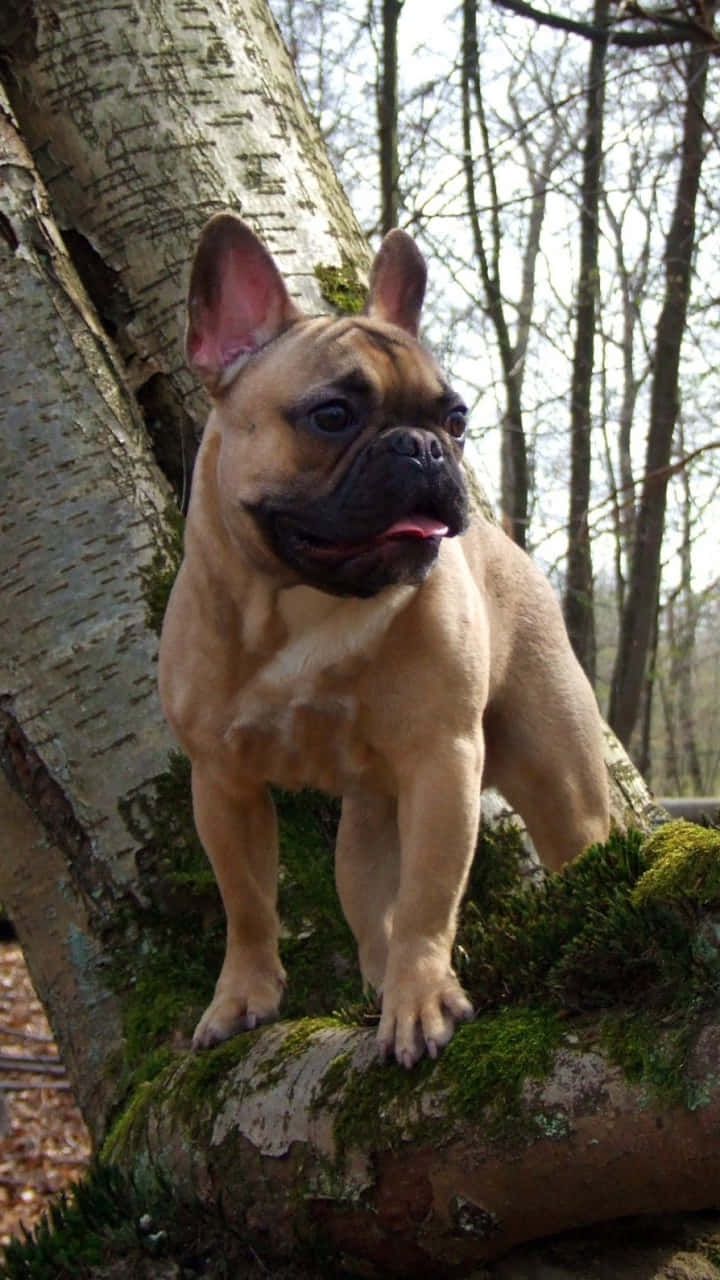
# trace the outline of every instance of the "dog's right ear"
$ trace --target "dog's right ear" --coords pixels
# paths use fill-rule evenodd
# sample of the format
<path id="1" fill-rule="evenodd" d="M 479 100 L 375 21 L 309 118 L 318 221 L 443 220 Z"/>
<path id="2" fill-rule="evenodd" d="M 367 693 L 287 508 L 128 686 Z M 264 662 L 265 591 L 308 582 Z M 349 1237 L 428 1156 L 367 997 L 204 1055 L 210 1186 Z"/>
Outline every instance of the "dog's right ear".
<path id="1" fill-rule="evenodd" d="M 219 214 L 210 219 L 202 231 L 191 270 L 186 338 L 186 352 L 189 364 L 214 394 L 223 388 L 226 372 L 231 368 L 234 375 L 243 362 L 299 318 L 301 313 L 289 296 L 284 282 L 270 253 L 245 223 L 233 214 Z"/>

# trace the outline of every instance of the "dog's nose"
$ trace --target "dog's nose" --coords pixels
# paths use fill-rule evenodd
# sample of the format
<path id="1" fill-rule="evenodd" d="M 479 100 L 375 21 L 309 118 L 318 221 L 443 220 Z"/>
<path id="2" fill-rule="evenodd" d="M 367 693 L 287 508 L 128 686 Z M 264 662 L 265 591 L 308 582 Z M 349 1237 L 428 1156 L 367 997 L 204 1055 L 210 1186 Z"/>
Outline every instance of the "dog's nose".
<path id="1" fill-rule="evenodd" d="M 442 463 L 444 459 L 441 441 L 433 433 L 411 428 L 398 428 L 390 433 L 391 438 L 390 443 L 392 451 L 399 455 L 416 459 L 419 465 L 432 468 Z"/>

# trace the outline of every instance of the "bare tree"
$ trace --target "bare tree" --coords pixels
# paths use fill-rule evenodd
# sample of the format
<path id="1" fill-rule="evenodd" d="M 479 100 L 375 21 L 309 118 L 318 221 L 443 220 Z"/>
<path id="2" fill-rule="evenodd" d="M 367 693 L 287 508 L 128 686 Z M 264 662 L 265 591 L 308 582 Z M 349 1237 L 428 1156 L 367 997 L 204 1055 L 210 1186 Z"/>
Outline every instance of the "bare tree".
<path id="1" fill-rule="evenodd" d="M 566 624 L 575 651 L 592 684 L 596 677 L 596 652 L 593 573 L 589 519 L 591 488 L 591 401 L 598 281 L 598 251 L 602 174 L 605 82 L 610 10 L 609 0 L 595 0 L 592 25 L 608 37 L 592 41 L 586 93 L 586 114 L 580 218 L 580 257 L 573 370 L 570 392 L 570 439 L 571 461 L 567 567 L 564 606 Z"/>
<path id="2" fill-rule="evenodd" d="M 399 196 L 398 113 L 398 25 L 404 0 L 382 0 L 382 53 L 381 72 L 377 93 L 381 207 L 381 229 L 384 234 L 399 224 Z"/>
<path id="3" fill-rule="evenodd" d="M 679 372 L 681 347 L 685 334 L 695 243 L 695 211 L 705 150 L 705 102 L 710 55 L 706 47 L 693 48 L 685 57 L 684 78 L 686 94 L 680 166 L 673 217 L 665 248 L 665 294 L 656 332 L 650 412 L 644 475 L 635 523 L 635 534 L 628 589 L 621 620 L 620 634 L 610 696 L 609 721 L 623 742 L 628 742 L 637 720 L 658 589 L 670 459 L 679 406 Z"/>

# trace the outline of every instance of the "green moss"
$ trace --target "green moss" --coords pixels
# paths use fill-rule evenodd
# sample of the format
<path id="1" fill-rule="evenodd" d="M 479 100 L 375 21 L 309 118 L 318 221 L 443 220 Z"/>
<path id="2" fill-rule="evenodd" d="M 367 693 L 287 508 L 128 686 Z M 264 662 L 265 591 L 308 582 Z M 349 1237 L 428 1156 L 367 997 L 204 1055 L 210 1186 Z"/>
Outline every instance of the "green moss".
<path id="1" fill-rule="evenodd" d="M 182 1062 L 181 1077 L 175 1081 L 177 1104 L 182 1110 L 190 1113 L 204 1102 L 211 1101 L 222 1083 L 234 1069 L 244 1061 L 256 1042 L 261 1029 L 236 1036 L 210 1049 L 186 1055 Z"/>
<path id="2" fill-rule="evenodd" d="M 649 1095 L 669 1106 L 683 1106 L 693 1109 L 698 1103 L 697 1084 L 689 1078 L 686 1070 L 688 1058 L 695 1036 L 693 1021 L 679 1020 L 673 1025 L 663 1026 L 653 1014 L 637 1011 L 628 1012 L 624 1010 L 607 1013 L 601 1020 L 597 1031 L 598 1043 L 612 1062 L 620 1067 L 627 1080 L 645 1087 Z"/>
<path id="3" fill-rule="evenodd" d="M 191 795 L 191 762 L 178 750 L 169 753 L 167 770 L 153 779 L 150 788 L 121 803 L 120 812 L 127 827 L 141 849 L 138 857 L 144 894 L 167 916 L 180 915 L 188 911 L 201 915 L 204 924 L 221 915 L 220 899 L 213 873 L 195 828 Z"/>
<path id="4" fill-rule="evenodd" d="M 279 896 L 279 910 L 284 929 L 280 950 L 289 978 L 287 999 L 283 1011 L 288 1018 L 329 1014 L 339 1005 L 360 998 L 361 992 L 354 940 L 343 916 L 334 882 L 334 845 L 339 809 L 337 803 L 314 792 L 304 791 L 297 794 L 277 791 L 275 796 L 278 813 L 281 869 Z"/>
<path id="5" fill-rule="evenodd" d="M 260 1030 L 236 1036 L 213 1048 L 200 1052 L 175 1052 L 170 1054 L 154 1076 L 135 1085 L 122 1111 L 116 1118 L 104 1142 L 101 1155 L 103 1162 L 125 1164 L 127 1159 L 145 1148 L 144 1137 L 150 1112 L 156 1104 L 177 1118 L 181 1128 L 189 1130 L 198 1141 L 203 1140 L 204 1129 L 212 1116 L 218 1090 L 234 1069 L 244 1061 L 256 1042 Z"/>
<path id="6" fill-rule="evenodd" d="M 614 834 L 606 844 L 589 849 L 560 875 L 548 875 L 540 886 L 515 888 L 521 845 L 512 828 L 482 834 L 457 948 L 462 978 L 481 1016 L 473 1026 L 461 1028 L 435 1068 L 424 1063 L 411 1076 L 391 1066 L 373 1068 L 341 1083 L 339 1065 L 322 1086 L 340 1093 L 339 1143 L 347 1143 L 355 1126 L 375 1125 L 392 1138 L 396 1123 L 422 1111 L 420 1097 L 427 1070 L 436 1070 L 455 1108 L 489 1107 L 495 1124 L 511 1132 L 522 1079 L 546 1068 L 558 1035 L 558 1019 L 607 1012 L 605 1035 L 616 1059 L 633 1079 L 639 1071 L 649 1088 L 682 1091 L 681 1066 L 702 1014 L 716 998 L 720 977 L 720 836 L 690 824 L 676 822 L 647 840 L 639 833 Z M 131 908 L 118 920 L 117 987 L 124 1001 L 127 1050 L 125 1069 L 127 1089 L 156 1077 L 168 1061 L 168 1049 L 179 1031 L 187 1035 L 211 995 L 224 949 L 224 921 L 215 885 L 192 821 L 188 761 L 176 755 L 150 795 L 137 797 L 125 816 L 143 850 L 139 858 L 148 906 Z M 259 1084 L 265 1087 L 281 1077 L 289 1057 L 302 1053 L 330 1013 L 361 998 L 354 940 L 343 918 L 334 883 L 333 854 L 339 806 L 315 793 L 276 793 L 282 865 L 278 908 L 285 928 L 280 950 L 290 978 L 285 1016 L 305 1018 L 292 1029 Z M 678 1032 L 656 1053 L 640 1022 L 630 1038 L 620 1031 L 639 1013 Z M 217 1049 L 188 1073 L 200 1089 L 211 1089 L 227 1068 Z M 244 1035 L 230 1042 L 229 1056 L 243 1055 L 252 1040 Z M 518 1126 L 524 1132 L 529 1118 L 519 1113 Z M 360 1017 L 341 1018 L 367 1023 L 366 1004 Z"/>
<path id="7" fill-rule="evenodd" d="M 339 1027 L 339 1021 L 334 1017 L 321 1017 L 319 1018 L 307 1018 L 294 1022 L 290 1027 L 276 1053 L 273 1059 L 285 1061 L 303 1055 L 316 1035 L 325 1030 Z"/>
<path id="8" fill-rule="evenodd" d="M 152 937 L 145 937 L 140 954 L 134 957 L 135 971 L 129 985 L 117 984 L 124 1003 L 124 1026 L 128 1064 L 134 1070 L 129 1082 L 148 1077 L 148 1056 L 154 1057 L 160 1047 L 179 1034 L 187 1038 L 191 1033 L 199 1015 L 209 1002 L 222 961 L 224 946 L 224 932 L 221 927 L 214 933 L 198 937 L 191 926 L 184 929 L 180 926 L 164 929 L 163 924 L 148 913 L 146 917 L 147 930 L 152 929 Z"/>
<path id="9" fill-rule="evenodd" d="M 115 914 L 112 983 L 124 1003 L 125 1059 L 121 1072 L 126 1090 L 153 1076 L 164 1061 L 162 1050 L 180 1034 L 187 1038 L 210 997 L 224 956 L 225 918 L 214 878 L 194 827 L 190 788 L 190 764 L 179 752 L 171 755 L 166 772 L 154 780 L 153 786 L 123 807 L 123 818 L 140 848 L 138 860 L 146 906 L 128 902 Z M 333 855 L 338 805 L 310 792 L 299 795 L 277 793 L 281 855 L 280 910 L 285 928 L 280 950 L 291 977 L 287 1016 L 330 1014 L 337 1004 L 353 1000 L 361 994 L 353 939 L 342 915 L 334 884 Z"/>
<path id="10" fill-rule="evenodd" d="M 468 1117 L 484 1117 L 485 1132 L 490 1141 L 526 1140 L 547 1128 L 555 1118 L 531 1113 L 522 1098 L 522 1088 L 527 1079 L 543 1079 L 549 1072 L 566 1029 L 552 1009 L 523 1007 L 505 1009 L 460 1027 L 435 1064 L 424 1059 L 410 1072 L 392 1063 L 378 1063 L 361 1070 L 352 1070 L 343 1054 L 327 1069 L 315 1104 L 320 1108 L 329 1098 L 336 1098 L 334 1132 L 339 1158 L 354 1146 L 367 1145 L 367 1133 L 373 1133 L 373 1146 L 393 1149 L 408 1141 L 429 1144 L 443 1141 L 453 1123 L 462 1128 Z M 440 1114 L 428 1113 L 426 1104 L 429 1085 L 434 1095 L 444 1098 Z"/>
<path id="11" fill-rule="evenodd" d="M 126 1150 L 131 1150 L 142 1145 L 141 1140 L 144 1130 L 148 1113 L 153 1102 L 158 1095 L 158 1088 L 155 1082 L 149 1080 L 139 1084 L 121 1112 L 117 1116 L 103 1143 L 101 1157 L 104 1166 L 111 1166 L 116 1158 Z M 167 1068 L 165 1074 L 169 1074 L 171 1069 Z"/>
<path id="12" fill-rule="evenodd" d="M 482 1016 L 475 1022 L 459 1029 L 441 1056 L 435 1087 L 447 1085 L 449 1114 L 461 1117 L 487 1111 L 487 1134 L 489 1138 L 507 1140 L 529 1136 L 547 1123 L 547 1117 L 531 1116 L 522 1100 L 522 1086 L 526 1080 L 543 1080 L 549 1073 L 566 1029 L 555 1011 L 547 1007 L 521 1007 L 506 1008 L 495 1014 Z"/>
<path id="13" fill-rule="evenodd" d="M 720 831 L 702 827 L 687 821 L 677 821 L 668 824 L 653 834 L 645 845 L 645 853 L 652 864 L 635 887 L 633 897 L 636 902 L 643 903 L 652 899 L 677 904 L 691 900 L 705 907 L 720 905 Z"/>
<path id="14" fill-rule="evenodd" d="M 354 265 L 350 259 L 344 256 L 341 266 L 319 264 L 315 266 L 314 273 L 324 299 L 342 314 L 358 314 L 362 312 L 367 298 L 367 289 L 360 279 Z"/>
<path id="15" fill-rule="evenodd" d="M 145 905 L 125 902 L 112 923 L 116 936 L 110 980 L 123 1002 L 125 1041 L 125 1073 L 127 1088 L 152 1076 L 163 1050 L 179 1033 L 188 1036 L 211 995 L 224 952 L 225 927 L 221 901 L 209 863 L 195 831 L 191 802 L 189 761 L 178 752 L 170 755 L 166 772 L 155 779 L 152 786 L 122 806 L 123 819 L 140 848 L 137 857 Z"/>
<path id="16" fill-rule="evenodd" d="M 521 869 L 527 860 L 520 828 L 508 821 L 492 826 L 481 825 L 476 853 L 471 870 L 467 894 L 468 906 L 480 917 L 493 911 L 497 905 L 503 902 L 509 893 L 521 888 Z"/>
<path id="17" fill-rule="evenodd" d="M 339 1093 L 343 1075 L 341 1094 L 335 1108 L 334 1131 L 338 1159 L 342 1163 L 346 1153 L 354 1147 L 367 1145 L 368 1134 L 372 1134 L 372 1147 L 379 1149 L 397 1148 L 402 1142 L 432 1130 L 434 1121 L 425 1116 L 422 1105 L 423 1095 L 434 1064 L 425 1058 L 410 1072 L 394 1063 L 373 1063 L 362 1070 L 335 1068 L 330 1078 Z M 320 1093 L 326 1096 L 326 1081 Z"/>
<path id="18" fill-rule="evenodd" d="M 146 612 L 146 625 L 159 636 L 161 630 L 168 599 L 182 559 L 183 552 L 184 518 L 174 502 L 168 502 L 164 512 L 163 533 L 153 553 L 149 565 L 141 570 L 141 579 Z"/>
<path id="19" fill-rule="evenodd" d="M 313 1096 L 310 1107 L 311 1113 L 318 1113 L 324 1109 L 330 1101 L 336 1095 L 346 1082 L 350 1068 L 351 1055 L 347 1050 L 336 1056 L 331 1062 L 323 1075 L 318 1089 Z"/>
<path id="20" fill-rule="evenodd" d="M 499 1002 L 548 1001 L 567 1012 L 581 1013 L 615 1006 L 686 1006 L 689 998 L 697 1005 L 712 998 L 720 973 L 713 909 L 718 901 L 720 842 L 716 834 L 685 824 L 675 824 L 645 841 L 638 832 L 613 836 L 605 845 L 590 848 L 560 875 L 549 875 L 541 886 L 495 897 L 489 916 L 469 906 L 461 939 L 469 958 L 465 978 L 478 1007 L 495 1007 Z"/>
<path id="21" fill-rule="evenodd" d="M 571 990 L 580 973 L 562 968 L 568 947 L 580 940 L 591 941 L 601 930 L 604 942 L 615 925 L 615 911 L 629 900 L 629 891 L 648 867 L 641 834 L 632 832 L 625 836 L 613 835 L 606 845 L 589 848 L 560 875 L 548 875 L 540 885 L 522 888 L 492 898 L 490 915 L 468 906 L 460 938 L 468 957 L 464 978 L 477 1008 L 492 1008 L 503 1002 L 521 1003 L 533 1001 L 584 1008 L 592 1005 L 592 992 L 585 990 L 579 1006 Z M 604 928 L 608 916 L 613 919 L 610 928 Z M 629 942 L 618 925 L 618 936 Z"/>
<path id="22" fill-rule="evenodd" d="M 614 834 L 607 844 L 589 849 L 560 875 L 549 875 L 541 886 L 494 897 L 487 915 L 469 906 L 462 938 L 467 959 L 464 977 L 477 1006 L 489 1010 L 504 1004 L 551 1008 L 564 1017 L 577 1015 L 581 1029 L 589 1014 L 602 1013 L 595 1025 L 601 1044 L 632 1082 L 643 1083 L 651 1094 L 689 1106 L 698 1105 L 697 1091 L 685 1068 L 692 1045 L 706 1012 L 715 1005 L 720 981 L 720 835 L 689 823 L 672 823 L 645 840 L 639 833 Z M 464 1030 L 455 1038 L 461 1044 Z"/>

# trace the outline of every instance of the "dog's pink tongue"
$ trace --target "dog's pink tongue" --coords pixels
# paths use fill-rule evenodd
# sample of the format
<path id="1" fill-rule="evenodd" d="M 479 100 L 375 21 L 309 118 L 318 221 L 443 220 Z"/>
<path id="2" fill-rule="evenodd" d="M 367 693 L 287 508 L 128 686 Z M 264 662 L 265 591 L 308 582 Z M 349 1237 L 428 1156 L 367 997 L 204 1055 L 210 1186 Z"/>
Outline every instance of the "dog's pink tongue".
<path id="1" fill-rule="evenodd" d="M 449 531 L 448 526 L 433 518 L 422 515 L 413 515 L 400 519 L 394 523 L 379 536 L 381 540 L 403 537 L 414 537 L 424 539 L 434 537 L 445 537 Z"/>

